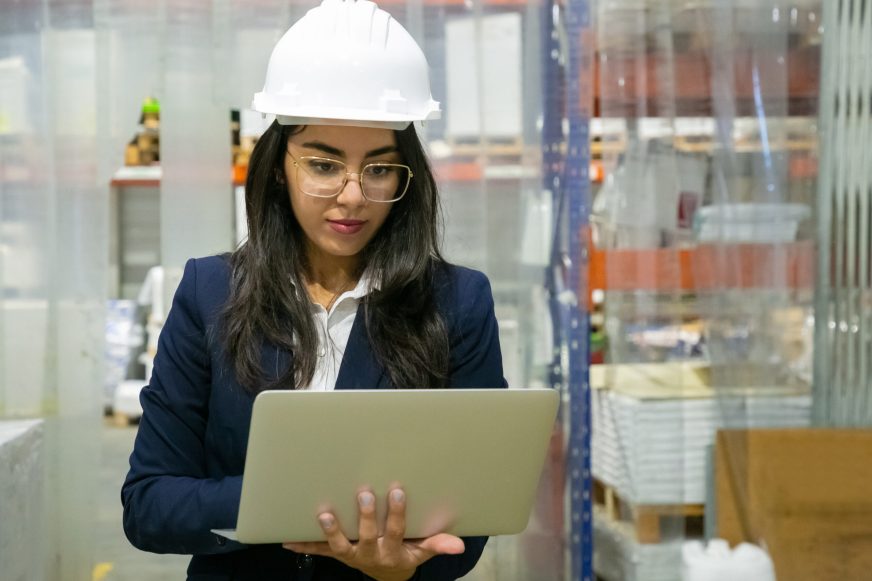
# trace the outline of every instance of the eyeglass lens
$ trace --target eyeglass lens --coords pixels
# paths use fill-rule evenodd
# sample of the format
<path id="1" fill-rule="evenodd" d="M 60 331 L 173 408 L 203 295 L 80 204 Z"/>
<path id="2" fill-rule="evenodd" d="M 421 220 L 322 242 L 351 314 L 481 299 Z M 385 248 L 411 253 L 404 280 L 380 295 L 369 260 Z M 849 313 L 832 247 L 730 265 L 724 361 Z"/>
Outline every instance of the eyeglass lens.
<path id="1" fill-rule="evenodd" d="M 301 171 L 298 176 L 300 187 L 303 192 L 313 196 L 330 197 L 338 194 L 344 186 L 347 168 L 342 162 L 321 158 L 303 158 L 298 161 Z M 366 165 L 361 176 L 361 180 L 364 196 L 368 199 L 374 201 L 391 201 L 402 196 L 405 192 L 409 179 L 409 170 L 405 166 L 393 164 L 377 164 Z"/>

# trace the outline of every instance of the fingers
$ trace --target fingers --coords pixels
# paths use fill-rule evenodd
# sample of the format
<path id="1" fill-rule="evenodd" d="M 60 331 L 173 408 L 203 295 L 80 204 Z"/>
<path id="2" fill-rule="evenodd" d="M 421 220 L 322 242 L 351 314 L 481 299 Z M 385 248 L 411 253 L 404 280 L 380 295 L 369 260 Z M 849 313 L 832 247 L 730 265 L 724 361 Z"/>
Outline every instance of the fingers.
<path id="1" fill-rule="evenodd" d="M 334 557 L 341 560 L 346 561 L 353 559 L 354 555 L 354 547 L 343 533 L 336 518 L 331 513 L 323 513 L 318 516 L 319 523 L 325 535 L 327 543 Z"/>
<path id="2" fill-rule="evenodd" d="M 383 538 L 379 538 L 375 498 L 372 492 L 366 491 L 358 495 L 359 517 L 359 541 L 352 544 L 344 534 L 334 514 L 324 512 L 318 518 L 327 543 L 284 543 L 284 548 L 300 553 L 331 557 L 341 561 L 372 576 L 389 571 L 405 578 L 412 574 L 417 566 L 435 556 L 442 554 L 454 555 L 463 553 L 465 549 L 463 540 L 453 535 L 441 534 L 414 541 L 404 540 L 406 521 L 406 498 L 403 489 L 394 489 L 388 495 L 387 519 Z"/>
<path id="3" fill-rule="evenodd" d="M 363 559 L 369 559 L 377 552 L 378 544 L 378 527 L 376 514 L 375 497 L 372 492 L 366 491 L 358 494 L 359 515 L 358 540 L 357 551 Z"/>
<path id="4" fill-rule="evenodd" d="M 405 519 L 406 500 L 404 491 L 401 489 L 394 489 L 388 495 L 388 510 L 384 538 L 385 550 L 391 552 L 398 551 L 403 544 L 406 524 Z"/>
<path id="5" fill-rule="evenodd" d="M 435 555 L 444 554 L 453 555 L 462 554 L 465 550 L 465 546 L 463 540 L 456 536 L 442 533 L 412 543 L 422 550 L 429 552 Z"/>

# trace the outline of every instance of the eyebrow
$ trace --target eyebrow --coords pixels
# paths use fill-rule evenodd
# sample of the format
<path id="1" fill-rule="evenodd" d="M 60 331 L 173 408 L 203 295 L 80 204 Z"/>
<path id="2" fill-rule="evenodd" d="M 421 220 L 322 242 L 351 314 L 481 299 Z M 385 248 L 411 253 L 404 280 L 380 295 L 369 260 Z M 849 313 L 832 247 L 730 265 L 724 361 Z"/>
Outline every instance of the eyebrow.
<path id="1" fill-rule="evenodd" d="M 346 153 L 342 150 L 322 142 L 318 141 L 304 142 L 301 147 L 315 149 L 328 154 L 340 157 L 345 157 Z M 397 152 L 398 150 L 397 146 L 393 145 L 389 145 L 369 151 L 365 154 L 364 158 L 370 158 L 389 153 Z"/>

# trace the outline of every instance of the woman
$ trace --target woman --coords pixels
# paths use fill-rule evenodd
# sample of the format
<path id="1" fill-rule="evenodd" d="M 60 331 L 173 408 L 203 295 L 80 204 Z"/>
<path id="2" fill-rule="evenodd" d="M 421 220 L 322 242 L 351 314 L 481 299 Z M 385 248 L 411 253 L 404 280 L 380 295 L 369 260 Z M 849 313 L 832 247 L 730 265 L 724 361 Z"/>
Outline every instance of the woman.
<path id="1" fill-rule="evenodd" d="M 333 514 L 319 514 L 325 543 L 244 546 L 211 534 L 210 529 L 233 528 L 238 510 L 247 438 L 254 396 L 264 389 L 319 389 L 472 387 L 505 387 L 490 285 L 481 273 L 446 264 L 437 250 L 439 207 L 436 187 L 415 128 L 362 106 L 357 117 L 296 115 L 294 109 L 277 110 L 278 118 L 260 139 L 252 155 L 246 186 L 249 238 L 233 255 L 189 260 L 161 336 L 150 385 L 142 391 L 143 415 L 122 494 L 125 533 L 134 545 L 146 551 L 193 554 L 188 579 L 376 579 L 386 581 L 411 579 L 455 579 L 466 574 L 478 560 L 487 538 L 460 538 L 443 534 L 421 540 L 404 540 L 405 497 L 402 490 L 393 490 L 382 500 L 365 491 L 359 497 L 359 541 L 351 544 Z M 376 533 L 375 510 L 379 502 L 388 503 L 388 524 L 383 538 Z M 360 12 L 372 3 L 327 0 L 323 6 Z"/>

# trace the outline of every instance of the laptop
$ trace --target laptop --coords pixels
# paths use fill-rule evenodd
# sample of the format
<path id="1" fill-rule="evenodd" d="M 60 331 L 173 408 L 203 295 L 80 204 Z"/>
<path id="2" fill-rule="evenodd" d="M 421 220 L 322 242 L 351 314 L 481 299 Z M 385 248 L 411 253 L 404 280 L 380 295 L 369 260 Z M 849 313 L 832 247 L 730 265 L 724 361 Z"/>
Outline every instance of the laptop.
<path id="1" fill-rule="evenodd" d="M 325 539 L 316 517 L 326 510 L 335 514 L 345 535 L 352 540 L 358 539 L 357 495 L 366 489 L 376 496 L 378 531 L 383 534 L 388 491 L 399 485 L 407 492 L 406 538 L 424 538 L 444 531 L 458 536 L 503 535 L 520 533 L 526 528 L 556 417 L 559 392 L 549 389 L 441 389 L 415 390 L 264 391 L 257 396 L 254 404 L 236 529 L 215 529 L 215 533 L 246 544 L 318 541 Z"/>

